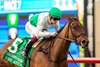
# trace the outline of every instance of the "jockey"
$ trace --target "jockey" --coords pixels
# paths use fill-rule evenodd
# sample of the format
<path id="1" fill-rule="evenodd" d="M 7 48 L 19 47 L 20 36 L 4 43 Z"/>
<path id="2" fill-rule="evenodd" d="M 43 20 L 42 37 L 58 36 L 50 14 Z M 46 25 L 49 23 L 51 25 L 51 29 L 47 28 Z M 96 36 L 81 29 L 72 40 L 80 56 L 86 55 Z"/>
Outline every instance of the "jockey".
<path id="1" fill-rule="evenodd" d="M 27 57 L 28 53 L 31 48 L 33 43 L 36 42 L 39 38 L 44 37 L 48 37 L 57 35 L 57 31 L 59 31 L 59 27 L 60 29 L 59 24 L 59 20 L 61 19 L 62 15 L 61 10 L 55 7 L 51 8 L 49 12 L 41 13 L 33 15 L 32 14 L 30 18 L 29 16 L 29 21 L 27 22 L 25 27 L 27 32 L 32 36 L 30 41 L 26 46 L 24 50 L 22 51 L 22 55 L 25 57 Z M 56 31 L 56 32 L 50 32 L 46 30 L 50 27 L 54 27 Z"/>

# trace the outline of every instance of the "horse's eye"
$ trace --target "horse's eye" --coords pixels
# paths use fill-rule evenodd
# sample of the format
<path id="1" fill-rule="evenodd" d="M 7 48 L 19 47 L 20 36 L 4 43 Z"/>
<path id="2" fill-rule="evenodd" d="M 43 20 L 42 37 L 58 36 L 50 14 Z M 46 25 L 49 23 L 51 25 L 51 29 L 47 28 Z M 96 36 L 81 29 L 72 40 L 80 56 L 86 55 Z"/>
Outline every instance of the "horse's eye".
<path id="1" fill-rule="evenodd" d="M 74 25 L 73 29 L 78 30 L 79 27 L 75 26 Z"/>
<path id="2" fill-rule="evenodd" d="M 72 27 L 76 27 L 77 25 L 74 23 L 71 24 Z"/>
<path id="3" fill-rule="evenodd" d="M 76 27 L 73 27 L 73 29 L 76 29 Z"/>
<path id="4" fill-rule="evenodd" d="M 71 26 L 74 30 L 78 30 L 79 26 L 75 23 L 72 23 Z"/>

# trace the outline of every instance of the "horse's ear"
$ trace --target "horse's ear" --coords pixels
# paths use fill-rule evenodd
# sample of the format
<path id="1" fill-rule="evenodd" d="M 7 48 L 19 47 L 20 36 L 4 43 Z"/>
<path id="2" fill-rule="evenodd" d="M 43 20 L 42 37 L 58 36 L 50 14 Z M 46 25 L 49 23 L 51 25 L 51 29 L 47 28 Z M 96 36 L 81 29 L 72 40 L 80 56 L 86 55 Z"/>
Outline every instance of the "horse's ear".
<path id="1" fill-rule="evenodd" d="M 74 19 L 79 20 L 79 18 L 77 14 L 75 16 L 74 14 Z"/>
<path id="2" fill-rule="evenodd" d="M 78 20 L 78 15 L 77 14 L 72 17 L 67 17 L 68 22 L 72 22 L 74 20 Z"/>
<path id="3" fill-rule="evenodd" d="M 68 17 L 68 22 L 72 22 L 75 18 L 73 17 Z"/>
<path id="4" fill-rule="evenodd" d="M 77 18 L 78 20 L 78 15 L 77 14 L 73 16 L 75 17 L 73 18 Z"/>

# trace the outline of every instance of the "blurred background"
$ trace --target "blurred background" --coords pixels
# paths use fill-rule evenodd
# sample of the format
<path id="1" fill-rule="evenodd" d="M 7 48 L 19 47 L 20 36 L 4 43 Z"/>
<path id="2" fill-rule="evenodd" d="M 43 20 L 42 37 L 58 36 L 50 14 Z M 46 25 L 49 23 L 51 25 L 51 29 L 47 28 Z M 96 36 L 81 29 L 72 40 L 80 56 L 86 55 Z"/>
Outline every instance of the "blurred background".
<path id="1" fill-rule="evenodd" d="M 58 7 L 62 11 L 63 15 L 61 20 L 60 21 L 60 25 L 62 28 L 67 21 L 66 17 L 75 17 L 73 16 L 78 15 L 81 23 L 85 28 L 88 37 L 90 44 L 89 42 L 89 47 L 85 49 L 83 49 L 75 44 L 74 42 L 71 43 L 70 50 L 73 57 L 75 58 L 78 57 L 76 58 L 82 57 L 80 58 L 89 57 L 100 57 L 100 38 L 100 29 L 100 18 L 99 20 L 100 12 L 100 0 L 0 0 L 0 47 L 1 49 L 3 45 L 11 39 L 15 39 L 17 37 L 27 37 L 30 35 L 26 32 L 25 27 L 25 25 L 27 21 L 28 21 L 30 16 L 33 14 L 44 12 L 46 12 L 50 10 L 50 8 L 54 7 Z M 78 63 L 79 67 L 100 67 L 100 64 L 92 64 Z M 76 63 L 69 63 L 69 67 L 76 67 L 75 64 Z M 54 31 L 54 29 L 52 28 L 48 29 L 51 31 Z M 69 54 L 68 57 L 70 57 Z"/>

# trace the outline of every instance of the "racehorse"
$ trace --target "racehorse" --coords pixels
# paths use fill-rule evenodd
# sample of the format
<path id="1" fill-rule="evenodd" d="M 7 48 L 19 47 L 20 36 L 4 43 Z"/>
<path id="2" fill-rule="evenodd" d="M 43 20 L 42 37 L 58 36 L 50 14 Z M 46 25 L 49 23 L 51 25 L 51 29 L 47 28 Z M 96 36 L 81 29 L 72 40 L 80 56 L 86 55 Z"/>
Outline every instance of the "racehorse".
<path id="1" fill-rule="evenodd" d="M 83 27 L 80 23 L 78 19 L 76 18 L 68 18 L 68 23 L 65 24 L 63 28 L 62 27 L 60 31 L 58 31 L 58 35 L 54 37 L 49 37 L 45 39 L 42 40 L 42 42 L 40 42 L 38 46 L 37 46 L 32 54 L 32 56 L 30 58 L 30 67 L 68 67 L 68 63 L 66 62 L 67 58 L 67 56 L 69 49 L 71 41 L 73 41 L 78 45 L 82 46 L 83 48 L 88 47 L 88 42 L 89 44 L 88 37 L 86 35 L 85 31 Z M 13 65 L 8 62 L 9 61 L 4 60 L 1 58 L 0 61 L 0 67 L 16 67 L 16 65 Z M 0 51 L 0 54 L 1 56 L 2 57 L 4 53 L 7 49 L 13 42 L 15 40 L 10 40 L 10 41 L 6 43 Z"/>

